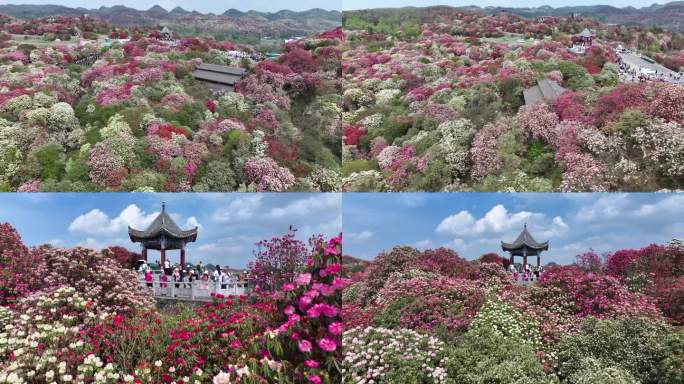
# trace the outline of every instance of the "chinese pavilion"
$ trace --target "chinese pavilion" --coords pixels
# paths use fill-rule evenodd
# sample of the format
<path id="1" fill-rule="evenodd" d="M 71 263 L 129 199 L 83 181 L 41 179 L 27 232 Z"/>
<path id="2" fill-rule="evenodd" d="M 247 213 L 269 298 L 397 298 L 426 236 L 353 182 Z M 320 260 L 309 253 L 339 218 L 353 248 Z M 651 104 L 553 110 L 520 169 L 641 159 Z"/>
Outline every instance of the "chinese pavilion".
<path id="1" fill-rule="evenodd" d="M 521 256 L 523 259 L 523 271 L 527 264 L 527 256 L 537 257 L 537 267 L 540 267 L 540 255 L 542 251 L 548 251 L 548 241 L 541 243 L 537 242 L 528 231 L 525 223 L 524 229 L 513 243 L 509 243 L 501 242 L 502 250 L 510 253 L 510 263 L 514 265 L 514 261 L 515 256 Z"/>
<path id="2" fill-rule="evenodd" d="M 162 203 L 162 209 L 160 213 L 149 226 L 146 230 L 143 231 L 128 227 L 129 236 L 132 242 L 142 244 L 142 258 L 147 261 L 147 253 L 148 249 L 159 250 L 161 254 L 161 264 L 163 268 L 166 258 L 166 250 L 180 250 L 180 264 L 185 267 L 185 248 L 187 243 L 196 241 L 198 228 L 195 227 L 189 230 L 182 230 L 173 220 L 168 214 L 165 209 L 165 203 Z"/>
<path id="3" fill-rule="evenodd" d="M 590 46 L 593 44 L 593 40 L 594 36 L 590 30 L 585 28 L 576 38 L 577 42 L 584 46 Z"/>

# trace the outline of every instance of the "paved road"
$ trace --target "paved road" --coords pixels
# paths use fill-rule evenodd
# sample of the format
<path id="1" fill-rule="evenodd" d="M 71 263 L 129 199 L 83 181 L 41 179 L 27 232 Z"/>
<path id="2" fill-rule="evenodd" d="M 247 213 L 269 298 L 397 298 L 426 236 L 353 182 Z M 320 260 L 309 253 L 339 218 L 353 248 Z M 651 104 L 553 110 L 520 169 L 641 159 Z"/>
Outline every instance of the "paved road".
<path id="1" fill-rule="evenodd" d="M 640 57 L 632 53 L 628 53 L 618 52 L 619 57 L 626 63 L 632 66 L 640 68 L 645 68 L 658 73 L 659 74 L 663 74 L 662 79 L 669 82 L 676 83 L 684 85 L 684 76 L 680 76 L 680 80 L 676 80 L 675 77 L 677 73 L 657 63 L 651 63 L 646 61 Z"/>

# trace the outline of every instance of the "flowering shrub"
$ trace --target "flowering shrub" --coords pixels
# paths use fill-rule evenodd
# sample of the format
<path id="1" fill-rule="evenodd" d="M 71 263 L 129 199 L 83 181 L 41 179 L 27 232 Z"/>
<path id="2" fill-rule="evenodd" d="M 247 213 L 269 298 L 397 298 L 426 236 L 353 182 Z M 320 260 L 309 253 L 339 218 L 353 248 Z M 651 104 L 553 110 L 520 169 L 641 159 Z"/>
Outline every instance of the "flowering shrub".
<path id="1" fill-rule="evenodd" d="M 548 269 L 540 279 L 540 287 L 558 288 L 567 295 L 574 307 L 575 314 L 581 317 L 592 316 L 600 318 L 626 315 L 658 319 L 662 317 L 653 300 L 646 296 L 631 292 L 613 277 L 590 273 L 586 273 L 574 266 L 561 266 Z"/>
<path id="2" fill-rule="evenodd" d="M 80 330 L 97 322 L 100 317 L 108 315 L 99 309 L 96 299 L 92 298 L 87 299 L 73 288 L 63 287 L 35 294 L 21 300 L 20 309 L 13 313 L 13 319 L 0 330 L 0 382 L 29 382 L 34 380 L 45 382 L 79 380 L 85 382 L 116 383 L 121 378 L 111 364 L 106 364 L 98 357 L 89 353 L 89 346 L 79 339 Z"/>
<path id="3" fill-rule="evenodd" d="M 296 229 L 290 227 L 289 232 L 284 236 L 261 241 L 255 245 L 259 248 L 255 253 L 255 260 L 249 264 L 249 273 L 256 285 L 262 289 L 267 290 L 280 289 L 284 284 L 293 281 L 295 276 L 304 271 L 309 255 L 304 242 L 296 239 Z M 309 243 L 314 243 L 313 239 Z"/>
<path id="4" fill-rule="evenodd" d="M 110 250 L 100 252 L 79 248 L 64 250 L 46 246 L 27 250 L 11 227 L 5 225 L 0 240 L 3 271 L 9 272 L 5 258 L 17 255 L 8 251 L 38 255 L 34 269 L 22 273 L 40 272 L 40 287 L 31 292 L 30 286 L 3 291 L 3 304 L 0 308 L 0 382 L 50 382 L 119 383 L 226 382 L 333 383 L 340 379 L 341 339 L 345 327 L 340 318 L 341 292 L 346 282 L 341 276 L 341 237 L 336 237 L 326 241 L 319 237 L 313 242 L 302 269 L 280 288 L 268 291 L 257 290 L 252 296 L 226 297 L 217 294 L 213 301 L 192 311 L 181 306 L 176 310 L 155 310 L 148 292 L 140 284 L 134 271 L 121 268 Z M 12 264 L 12 273 L 18 273 L 20 264 Z M 21 282 L 32 281 L 25 276 Z"/>
<path id="5" fill-rule="evenodd" d="M 681 47 L 668 45 L 669 55 L 658 51 L 673 37 L 671 32 L 654 33 L 644 44 L 645 32 L 625 27 L 630 31 L 619 35 L 617 29 L 589 19 L 547 18 L 542 22 L 511 15 L 485 15 L 454 8 L 380 11 L 370 10 L 349 12 L 346 19 L 342 87 L 345 155 L 342 162 L 350 168 L 362 161 L 376 161 L 380 166 L 381 174 L 365 169 L 350 174 L 346 190 L 353 191 L 473 191 L 605 191 L 681 189 L 680 158 L 682 116 L 679 112 L 684 88 L 679 84 L 650 80 L 635 82 L 621 75 L 615 46 L 660 47 L 650 53 L 671 64 Z M 529 90 L 542 78 L 555 82 L 566 89 L 554 101 L 545 93 L 539 102 L 531 103 Z M 575 34 L 584 27 L 595 31 L 597 37 L 582 55 L 569 50 L 577 40 Z M 411 146 L 410 160 L 398 150 Z M 379 138 L 385 140 L 386 146 L 373 146 Z M 524 42 L 511 36 L 522 36 L 535 42 Z M 634 119 L 637 110 L 646 121 Z M 403 159 L 393 166 L 393 158 Z"/>
<path id="6" fill-rule="evenodd" d="M 343 378 L 351 383 L 358 384 L 371 382 L 380 383 L 401 383 L 406 382 L 408 374 L 413 382 L 428 383 L 449 383 L 443 364 L 446 360 L 444 343 L 435 337 L 424 335 L 408 329 L 392 329 L 368 327 L 369 328 L 354 328 L 344 332 L 343 341 L 345 347 L 343 365 Z"/>
<path id="7" fill-rule="evenodd" d="M 332 173 L 338 179 L 340 159 L 339 142 L 343 133 L 338 102 L 336 73 L 341 57 L 339 47 L 344 37 L 333 31 L 324 38 L 312 36 L 285 44 L 279 61 L 264 58 L 253 47 L 205 38 L 187 38 L 168 45 L 157 32 L 116 30 L 111 25 L 100 32 L 131 36 L 122 46 L 94 39 L 80 44 L 48 44 L 35 47 L 12 40 L 6 42 L 11 48 L 0 55 L 0 114 L 0 186 L 3 190 L 46 191 L 154 190 L 158 191 L 245 190 L 281 191 L 296 186 L 298 190 L 320 190 L 321 186 L 309 179 Z M 217 96 L 191 75 L 201 63 L 231 63 L 249 69 L 236 86 L 236 91 Z M 69 35 L 84 22 L 66 18 L 60 28 L 45 19 L 28 20 L 16 26 L 18 33 L 30 32 L 43 35 L 46 27 Z M 213 182 L 203 179 L 209 164 L 216 161 L 233 176 L 229 182 Z M 245 144 L 259 135 L 255 132 L 264 132 L 268 153 L 254 153 Z M 127 123 L 130 132 L 106 138 L 105 132 L 117 115 L 116 124 Z M 49 143 L 52 158 L 37 165 L 31 159 Z M 68 68 L 72 64 L 83 68 L 77 71 Z M 92 38 L 94 31 L 82 31 Z M 225 134 L 237 130 L 242 134 Z"/>
<path id="8" fill-rule="evenodd" d="M 560 377 L 565 378 L 572 383 L 581 383 L 586 372 L 581 372 L 588 368 L 602 370 L 611 367 L 623 370 L 630 376 L 637 378 L 632 382 L 653 383 L 659 382 L 657 377 L 651 373 L 669 355 L 669 351 L 665 344 L 669 330 L 664 325 L 637 319 L 598 320 L 594 318 L 588 318 L 582 322 L 582 326 L 577 334 L 569 335 L 558 343 L 558 362 L 557 369 Z M 594 364 L 599 367 L 593 366 L 587 364 Z"/>

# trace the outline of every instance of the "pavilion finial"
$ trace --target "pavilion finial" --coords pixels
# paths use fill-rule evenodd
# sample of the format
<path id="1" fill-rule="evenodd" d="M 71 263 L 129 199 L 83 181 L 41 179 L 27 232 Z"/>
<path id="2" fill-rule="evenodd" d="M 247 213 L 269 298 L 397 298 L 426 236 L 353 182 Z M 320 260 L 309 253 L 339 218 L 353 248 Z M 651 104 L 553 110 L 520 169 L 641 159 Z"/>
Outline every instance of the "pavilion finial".
<path id="1" fill-rule="evenodd" d="M 163 200 L 162 202 L 162 211 L 165 211 L 165 204 L 166 204 Z"/>

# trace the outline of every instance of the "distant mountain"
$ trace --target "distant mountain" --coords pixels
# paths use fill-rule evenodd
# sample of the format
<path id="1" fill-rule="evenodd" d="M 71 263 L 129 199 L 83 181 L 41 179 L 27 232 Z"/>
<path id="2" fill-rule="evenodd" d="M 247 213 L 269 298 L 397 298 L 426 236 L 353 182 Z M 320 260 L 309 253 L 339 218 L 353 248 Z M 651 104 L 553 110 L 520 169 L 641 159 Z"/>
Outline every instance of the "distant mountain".
<path id="1" fill-rule="evenodd" d="M 215 16 L 212 14 L 203 14 L 195 11 L 191 12 L 178 7 L 169 12 L 158 4 L 147 10 L 139 10 L 120 5 L 109 7 L 103 6 L 97 9 L 73 8 L 56 5 L 25 5 L 3 4 L 0 8 L 0 13 L 18 18 L 26 19 L 57 15 L 72 16 L 79 16 L 85 13 L 100 17 L 106 21 L 116 25 L 138 25 L 157 24 L 162 21 L 166 21 L 193 16 Z M 266 21 L 294 21 L 307 26 L 316 26 L 316 28 L 332 28 L 341 25 L 341 11 L 331 11 L 315 8 L 305 11 L 298 12 L 287 10 L 282 10 L 275 13 L 254 11 L 243 12 L 235 9 L 230 9 L 221 15 L 236 19 L 247 18 Z"/>
<path id="2" fill-rule="evenodd" d="M 188 11 L 179 6 L 178 6 L 169 12 L 170 15 L 177 16 L 182 16 L 187 15 L 192 13 Z"/>
<path id="3" fill-rule="evenodd" d="M 647 27 L 656 26 L 676 31 L 684 32 L 684 1 L 676 1 L 663 4 L 654 4 L 640 8 L 630 7 L 620 8 L 608 5 L 572 6 L 555 8 L 548 5 L 544 6 L 528 8 L 522 7 L 481 7 L 474 5 L 458 7 L 437 6 L 422 8 L 429 11 L 424 14 L 429 15 L 431 10 L 459 9 L 488 14 L 494 14 L 502 12 L 506 12 L 532 19 L 542 16 L 566 16 L 577 15 L 596 19 L 607 24 L 638 25 Z M 399 10 L 397 8 L 372 9 L 374 15 L 388 17 L 392 10 Z M 366 12 L 370 10 L 347 11 L 345 14 L 354 14 L 358 12 Z M 404 10 L 419 9 L 414 7 L 403 7 Z"/>
<path id="4" fill-rule="evenodd" d="M 574 14 L 578 14 L 584 17 L 590 17 L 609 24 L 653 26 L 658 26 L 667 29 L 684 31 L 684 1 L 677 1 L 664 4 L 654 4 L 642 8 L 628 7 L 620 8 L 608 5 L 576 6 L 572 6 L 555 8 L 547 6 L 532 8 L 502 7 L 490 7 L 480 8 L 475 6 L 469 8 L 477 9 L 489 14 L 505 11 L 528 18 L 534 18 L 542 16 L 570 16 Z"/>

